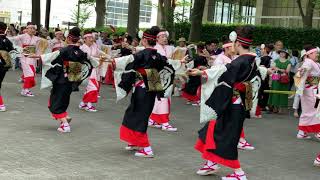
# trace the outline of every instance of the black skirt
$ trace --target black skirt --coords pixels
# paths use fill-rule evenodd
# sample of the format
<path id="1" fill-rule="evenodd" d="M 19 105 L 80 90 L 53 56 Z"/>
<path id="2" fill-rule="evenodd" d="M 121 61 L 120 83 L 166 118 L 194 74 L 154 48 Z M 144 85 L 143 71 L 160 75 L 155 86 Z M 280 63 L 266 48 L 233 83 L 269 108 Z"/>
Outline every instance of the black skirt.
<path id="1" fill-rule="evenodd" d="M 0 88 L 1 90 L 2 83 L 7 71 L 7 68 L 1 67 L 0 65 Z"/>
<path id="2" fill-rule="evenodd" d="M 72 92 L 72 83 L 68 82 L 66 83 L 61 84 L 55 83 L 54 82 L 53 87 L 51 91 L 49 102 L 49 109 L 52 114 L 60 114 L 65 113 L 69 105 L 70 101 L 70 96 Z"/>
<path id="3" fill-rule="evenodd" d="M 145 88 L 140 87 L 136 87 L 134 92 L 132 95 L 130 104 L 126 111 L 124 116 L 122 125 L 123 125 L 132 130 L 144 133 L 147 131 L 149 116 L 151 115 L 155 101 L 156 93 L 152 92 L 147 92 Z"/>
<path id="4" fill-rule="evenodd" d="M 231 160 L 238 160 L 238 151 L 237 147 L 240 137 L 242 131 L 243 125 L 246 115 L 246 113 L 243 106 L 239 104 L 232 104 L 227 107 L 227 109 L 216 121 L 213 134 L 208 134 L 207 129 L 208 131 L 209 121 L 199 132 L 199 138 L 205 145 L 206 143 L 207 134 L 214 137 L 215 149 L 208 149 L 206 150 L 224 159 Z"/>

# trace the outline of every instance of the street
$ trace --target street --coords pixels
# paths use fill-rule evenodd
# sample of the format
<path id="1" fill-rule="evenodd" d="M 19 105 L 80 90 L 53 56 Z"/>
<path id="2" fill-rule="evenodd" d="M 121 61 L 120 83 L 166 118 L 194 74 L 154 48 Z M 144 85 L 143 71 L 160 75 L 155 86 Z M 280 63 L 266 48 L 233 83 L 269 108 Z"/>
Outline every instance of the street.
<path id="1" fill-rule="evenodd" d="M 217 176 L 202 177 L 195 174 L 196 170 L 202 166 L 203 162 L 200 155 L 193 147 L 197 137 L 197 131 L 201 126 L 199 122 L 199 107 L 187 105 L 183 99 L 174 97 L 172 101 L 172 124 L 178 128 L 178 132 L 164 132 L 160 130 L 151 128 L 148 129 L 150 139 L 156 158 L 146 159 L 134 157 L 134 153 L 124 150 L 125 144 L 119 140 L 119 128 L 129 99 L 116 103 L 114 89 L 110 86 L 103 85 L 101 89 L 101 97 L 97 107 L 98 113 L 85 112 L 78 109 L 78 105 L 82 96 L 83 91 L 73 93 L 68 111 L 73 118 L 71 125 L 73 131 L 69 134 L 59 134 L 56 130 L 59 123 L 51 119 L 47 106 L 49 94 L 49 90 L 39 90 L 39 84 L 40 76 L 37 77 L 38 85 L 33 90 L 35 97 L 29 98 L 20 96 L 21 84 L 17 81 L 21 71 L 9 71 L 5 79 L 1 91 L 7 106 L 7 112 L 0 113 L 0 180 L 22 179 L 45 180 L 49 179 L 84 180 L 90 179 L 99 180 L 123 180 L 127 179 L 134 180 L 218 180 L 222 176 L 233 171 L 223 167 Z M 250 119 L 245 122 L 245 131 L 248 141 L 257 148 L 253 151 L 240 151 L 239 156 L 244 170 L 249 180 L 315 180 L 320 179 L 320 168 L 313 167 L 313 162 L 320 149 L 320 143 L 314 138 L 310 140 L 300 140 L 296 139 L 298 119 L 287 113 L 277 115 L 265 114 L 263 119 Z"/>

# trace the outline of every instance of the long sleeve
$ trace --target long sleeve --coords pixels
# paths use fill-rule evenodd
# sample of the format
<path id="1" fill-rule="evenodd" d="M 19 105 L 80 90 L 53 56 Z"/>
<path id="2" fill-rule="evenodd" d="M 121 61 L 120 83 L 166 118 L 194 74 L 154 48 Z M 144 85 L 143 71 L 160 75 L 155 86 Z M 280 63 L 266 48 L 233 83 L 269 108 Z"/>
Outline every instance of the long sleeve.
<path id="1" fill-rule="evenodd" d="M 226 73 L 226 66 L 222 65 L 218 65 L 216 66 L 215 66 L 210 69 L 205 70 L 205 75 L 202 77 L 206 80 L 202 81 L 204 82 L 201 87 L 201 97 L 200 116 L 200 122 L 202 123 L 210 121 L 212 119 L 216 119 L 217 115 L 216 110 L 209 105 L 208 106 L 207 100 L 210 98 L 214 91 L 218 86 L 219 85 L 218 80 L 225 71 Z M 219 94 L 219 92 L 216 93 Z"/>
<path id="2" fill-rule="evenodd" d="M 115 84 L 116 88 L 117 100 L 118 101 L 124 98 L 130 90 L 127 90 L 132 88 L 132 84 L 124 84 L 126 83 L 122 82 L 122 78 L 129 79 L 131 78 L 125 76 L 133 76 L 131 75 L 122 75 L 125 73 L 133 74 L 125 71 L 131 71 L 127 68 L 134 68 L 131 66 L 133 66 L 134 56 L 132 55 L 128 55 L 130 56 L 126 56 L 114 59 L 115 68 L 114 75 Z M 131 63 L 130 67 L 128 67 L 126 66 L 130 64 Z M 132 70 L 134 69 L 130 69 Z"/>

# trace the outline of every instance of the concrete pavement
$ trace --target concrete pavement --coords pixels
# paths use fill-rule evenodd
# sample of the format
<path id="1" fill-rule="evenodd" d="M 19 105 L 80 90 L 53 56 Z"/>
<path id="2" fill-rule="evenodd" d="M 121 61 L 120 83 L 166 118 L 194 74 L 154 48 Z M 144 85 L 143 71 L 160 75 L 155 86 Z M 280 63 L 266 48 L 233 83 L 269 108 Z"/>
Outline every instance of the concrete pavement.
<path id="1" fill-rule="evenodd" d="M 33 91 L 36 96 L 32 98 L 20 97 L 20 85 L 17 81 L 19 72 L 8 72 L 2 90 L 8 111 L 0 114 L 0 180 L 20 179 L 25 180 L 92 180 L 123 180 L 127 179 L 138 180 L 218 180 L 221 176 L 231 172 L 230 168 L 222 168 L 218 176 L 201 177 L 196 175 L 196 171 L 203 163 L 199 153 L 192 149 L 197 137 L 197 131 L 200 127 L 199 120 L 199 108 L 187 105 L 181 98 L 173 98 L 172 111 L 172 123 L 180 130 L 175 133 L 164 132 L 157 129 L 148 128 L 149 135 L 155 155 L 154 159 L 143 159 L 134 157 L 132 152 L 124 151 L 125 143 L 119 141 L 119 129 L 124 111 L 128 103 L 128 99 L 119 103 L 115 103 L 115 91 L 109 86 L 103 85 L 97 113 L 90 113 L 82 111 L 77 108 L 83 92 L 73 93 L 69 109 L 70 114 L 73 118 L 72 125 L 72 134 L 60 134 L 56 131 L 58 123 L 51 119 L 47 106 L 49 90 L 40 90 L 38 85 Z M 248 141 L 256 147 L 256 151 L 240 151 L 240 158 L 242 165 L 250 180 L 320 180 L 320 169 L 312 166 L 313 161 L 320 149 L 320 142 L 314 139 L 310 140 L 299 140 L 295 139 L 298 120 L 287 114 L 280 115 L 264 115 L 264 119 L 256 119 L 246 120 L 245 129 Z"/>

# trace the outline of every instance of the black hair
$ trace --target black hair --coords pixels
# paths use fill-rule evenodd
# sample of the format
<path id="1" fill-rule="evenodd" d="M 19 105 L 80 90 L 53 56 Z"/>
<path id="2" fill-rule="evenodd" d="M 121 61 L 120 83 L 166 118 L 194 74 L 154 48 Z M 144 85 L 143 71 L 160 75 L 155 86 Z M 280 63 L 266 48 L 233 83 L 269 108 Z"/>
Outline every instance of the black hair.
<path id="1" fill-rule="evenodd" d="M 219 41 L 217 39 L 213 39 L 213 40 L 206 41 L 205 44 L 206 45 L 211 45 L 212 43 L 217 44 L 219 44 Z"/>
<path id="2" fill-rule="evenodd" d="M 253 28 L 255 27 L 251 25 L 247 25 L 245 26 L 240 26 L 236 28 L 236 32 L 238 36 L 244 38 L 252 40 L 253 38 L 253 32 L 255 28 Z M 248 45 L 249 46 L 241 44 L 241 45 L 244 49 L 248 49 L 251 47 Z"/>
<path id="3" fill-rule="evenodd" d="M 197 49 L 204 50 L 205 49 L 205 45 L 207 45 L 201 42 L 197 44 Z"/>
<path id="4" fill-rule="evenodd" d="M 72 27 L 74 28 L 70 29 L 69 34 L 73 36 L 74 37 L 76 38 L 71 38 L 69 39 L 73 42 L 71 43 L 77 43 L 79 41 L 80 33 L 81 32 L 80 28 L 76 27 Z"/>
<path id="5" fill-rule="evenodd" d="M 298 50 L 293 50 L 292 52 L 292 56 L 297 57 L 299 56 L 299 54 Z"/>
<path id="6" fill-rule="evenodd" d="M 94 32 L 90 30 L 86 30 L 82 33 L 84 33 L 84 35 L 89 33 L 93 33 Z"/>
<path id="7" fill-rule="evenodd" d="M 31 25 L 35 25 L 35 24 L 31 22 L 27 22 L 27 26 Z"/>
<path id="8" fill-rule="evenodd" d="M 133 40 L 132 36 L 129 35 L 125 38 L 127 39 L 127 43 L 130 44 L 131 44 Z"/>
<path id="9" fill-rule="evenodd" d="M 149 29 L 145 30 L 145 33 L 155 36 L 157 36 L 159 34 L 160 30 L 161 29 L 157 26 L 153 26 Z M 151 46 L 155 46 L 156 44 L 156 39 L 152 40 L 147 40 L 148 44 Z"/>
<path id="10" fill-rule="evenodd" d="M 304 50 L 305 48 L 306 52 L 312 49 L 316 48 L 316 47 L 310 44 L 306 44 L 305 46 L 304 44 Z"/>
<path id="11" fill-rule="evenodd" d="M 226 36 L 222 36 L 222 39 L 221 37 L 223 44 L 230 43 L 231 42 L 229 38 Z"/>
<path id="12" fill-rule="evenodd" d="M 54 33 L 53 32 L 49 32 L 49 36 L 52 40 L 54 37 Z"/>
<path id="13" fill-rule="evenodd" d="M 168 43 L 170 45 L 175 45 L 175 41 L 173 40 L 169 40 Z"/>
<path id="14" fill-rule="evenodd" d="M 4 22 L 0 22 L 0 32 L 3 33 L 6 31 L 7 27 L 7 26 Z"/>
<path id="15" fill-rule="evenodd" d="M 272 44 L 267 44 L 265 47 L 265 49 L 268 55 L 274 48 L 274 45 Z"/>

